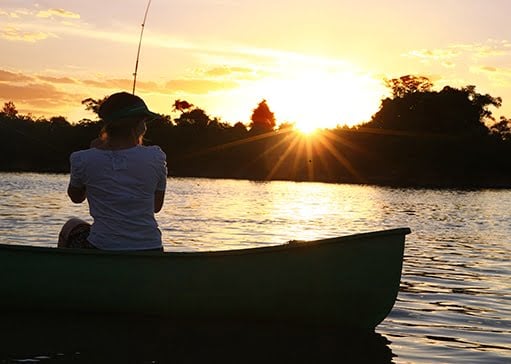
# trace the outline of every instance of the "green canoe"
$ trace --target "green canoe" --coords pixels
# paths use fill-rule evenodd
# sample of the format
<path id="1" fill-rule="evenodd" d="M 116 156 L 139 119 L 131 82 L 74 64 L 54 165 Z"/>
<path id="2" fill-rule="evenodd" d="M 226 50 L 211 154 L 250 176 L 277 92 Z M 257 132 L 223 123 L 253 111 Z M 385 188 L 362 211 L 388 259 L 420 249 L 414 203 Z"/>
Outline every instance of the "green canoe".
<path id="1" fill-rule="evenodd" d="M 356 329 L 371 330 L 385 318 L 393 306 L 399 289 L 403 257 L 405 235 L 411 232 L 408 227 L 305 242 L 292 242 L 282 245 L 238 250 L 205 252 L 112 252 L 38 247 L 0 244 L 0 307 L 12 311 L 52 311 L 151 314 L 194 319 L 260 320 L 333 325 Z"/>

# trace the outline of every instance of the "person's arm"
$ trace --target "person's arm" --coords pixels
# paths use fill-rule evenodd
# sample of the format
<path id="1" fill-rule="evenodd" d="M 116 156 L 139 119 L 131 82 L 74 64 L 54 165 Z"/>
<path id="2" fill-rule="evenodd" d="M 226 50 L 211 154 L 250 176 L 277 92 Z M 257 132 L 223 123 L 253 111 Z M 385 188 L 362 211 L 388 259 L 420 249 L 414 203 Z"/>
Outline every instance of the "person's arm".
<path id="1" fill-rule="evenodd" d="M 76 203 L 80 203 L 84 201 L 86 198 L 86 189 L 85 187 L 79 188 L 69 185 L 68 188 L 67 192 L 72 202 Z"/>
<path id="2" fill-rule="evenodd" d="M 152 147 L 157 154 L 156 159 L 157 167 L 157 176 L 158 180 L 156 185 L 154 199 L 154 212 L 157 213 L 162 209 L 164 201 L 167 179 L 168 172 L 167 171 L 166 156 L 164 152 L 158 147 Z"/>
<path id="3" fill-rule="evenodd" d="M 165 191 L 157 191 L 155 192 L 154 201 L 154 212 L 157 213 L 162 209 L 164 201 L 165 193 Z"/>
<path id="4" fill-rule="evenodd" d="M 70 178 L 67 193 L 72 202 L 77 203 L 83 202 L 86 198 L 86 186 L 84 182 L 84 170 L 81 152 L 75 152 L 70 155 Z"/>

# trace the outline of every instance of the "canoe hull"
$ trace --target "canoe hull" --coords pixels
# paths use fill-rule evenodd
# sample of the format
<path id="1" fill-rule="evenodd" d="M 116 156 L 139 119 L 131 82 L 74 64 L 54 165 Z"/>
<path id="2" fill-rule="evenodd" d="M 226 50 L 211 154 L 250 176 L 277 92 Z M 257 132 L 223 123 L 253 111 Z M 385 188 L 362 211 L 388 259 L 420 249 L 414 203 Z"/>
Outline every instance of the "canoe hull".
<path id="1" fill-rule="evenodd" d="M 399 289 L 405 237 L 409 229 L 389 230 L 330 239 L 268 247 L 230 251 L 186 253 L 118 253 L 0 245 L 0 307 L 13 310 L 29 310 L 152 314 L 199 319 L 264 320 L 338 325 L 356 329 L 372 329 L 386 317 L 394 303 Z"/>

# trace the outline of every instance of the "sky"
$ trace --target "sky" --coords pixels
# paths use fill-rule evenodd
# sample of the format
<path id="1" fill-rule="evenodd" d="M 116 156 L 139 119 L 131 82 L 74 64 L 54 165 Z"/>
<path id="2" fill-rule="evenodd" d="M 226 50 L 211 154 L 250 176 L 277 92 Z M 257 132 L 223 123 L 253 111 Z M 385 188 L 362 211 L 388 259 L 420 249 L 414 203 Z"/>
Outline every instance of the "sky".
<path id="1" fill-rule="evenodd" d="M 290 0 L 152 0 L 145 24 L 137 76 L 136 94 L 142 97 L 153 111 L 174 116 L 172 105 L 176 99 L 185 100 L 228 123 L 249 123 L 252 111 L 263 98 L 275 114 L 278 123 L 293 122 L 302 128 L 329 127 L 357 124 L 369 120 L 389 93 L 382 80 L 411 74 L 429 77 L 438 90 L 447 85 L 454 87 L 475 85 L 477 92 L 503 98 L 502 108 L 492 110 L 496 117 L 511 117 L 511 30 L 508 17 L 511 12 L 511 1 L 505 0 L 318 0 L 314 1 Z M 118 91 L 131 91 L 140 32 L 148 0 L 40 0 L 1 0 L 0 8 L 0 103 L 13 101 L 20 113 L 40 117 L 63 116 L 72 122 L 85 118 L 96 118 L 80 102 L 87 97 L 98 99 Z"/>

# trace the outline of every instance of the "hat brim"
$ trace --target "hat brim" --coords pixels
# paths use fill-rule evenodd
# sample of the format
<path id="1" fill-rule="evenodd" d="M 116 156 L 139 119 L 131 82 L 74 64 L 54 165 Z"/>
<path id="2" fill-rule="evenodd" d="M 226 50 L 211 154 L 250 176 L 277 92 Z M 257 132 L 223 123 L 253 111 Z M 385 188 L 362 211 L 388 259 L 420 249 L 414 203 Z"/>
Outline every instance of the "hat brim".
<path id="1" fill-rule="evenodd" d="M 160 118 L 162 117 L 158 114 L 150 111 L 144 103 L 133 105 L 129 107 L 121 109 L 109 115 L 106 121 L 108 122 L 112 122 L 120 120 L 127 118 L 137 117 L 146 117 L 146 123 Z"/>
<path id="2" fill-rule="evenodd" d="M 142 115 L 146 116 L 145 122 L 147 123 L 150 122 L 157 120 L 162 118 L 163 117 L 159 114 L 152 112 L 148 110 L 147 111 L 145 114 Z"/>

